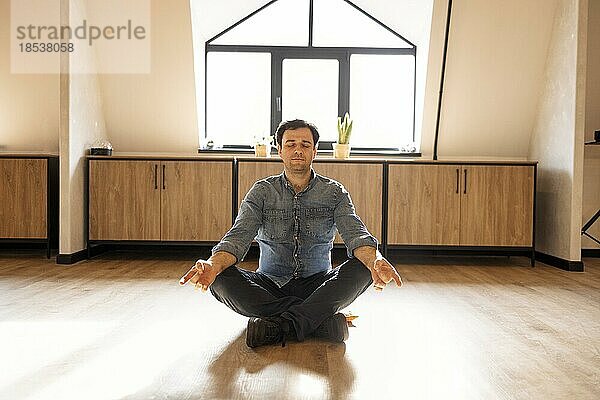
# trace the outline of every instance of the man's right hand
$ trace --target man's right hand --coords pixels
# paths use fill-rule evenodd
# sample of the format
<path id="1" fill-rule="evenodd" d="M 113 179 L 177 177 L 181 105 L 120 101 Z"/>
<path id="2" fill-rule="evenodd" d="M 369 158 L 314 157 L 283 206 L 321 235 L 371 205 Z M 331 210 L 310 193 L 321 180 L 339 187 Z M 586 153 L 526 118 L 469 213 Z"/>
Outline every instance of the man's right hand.
<path id="1" fill-rule="evenodd" d="M 196 286 L 196 288 L 200 287 L 205 292 L 208 288 L 214 281 L 219 272 L 217 268 L 213 266 L 211 261 L 202 260 L 198 260 L 194 266 L 181 278 L 179 282 L 182 286 L 189 282 L 190 282 Z"/>

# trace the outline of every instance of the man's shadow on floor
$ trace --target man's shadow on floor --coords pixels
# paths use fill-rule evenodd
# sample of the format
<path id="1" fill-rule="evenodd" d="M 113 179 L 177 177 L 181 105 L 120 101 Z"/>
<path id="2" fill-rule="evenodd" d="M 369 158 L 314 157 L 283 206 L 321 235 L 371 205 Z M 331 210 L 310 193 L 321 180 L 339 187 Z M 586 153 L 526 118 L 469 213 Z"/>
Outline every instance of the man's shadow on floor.
<path id="1" fill-rule="evenodd" d="M 232 341 L 206 366 L 206 354 L 191 354 L 180 359 L 168 368 L 152 383 L 143 389 L 125 398 L 130 400 L 151 398 L 200 399 L 274 398 L 279 399 L 304 397 L 303 393 L 307 392 L 319 398 L 336 399 L 346 399 L 352 391 L 355 375 L 353 367 L 345 355 L 346 347 L 344 343 L 333 343 L 309 339 L 301 343 L 289 341 L 284 348 L 276 345 L 272 345 L 251 349 L 245 345 L 245 329 Z M 315 377 L 326 383 L 326 387 L 315 388 L 313 382 L 303 380 L 306 375 Z M 181 389 L 181 376 L 192 376 L 189 387 Z M 275 368 L 285 368 L 280 374 L 279 369 L 266 371 L 271 365 L 282 364 Z"/>

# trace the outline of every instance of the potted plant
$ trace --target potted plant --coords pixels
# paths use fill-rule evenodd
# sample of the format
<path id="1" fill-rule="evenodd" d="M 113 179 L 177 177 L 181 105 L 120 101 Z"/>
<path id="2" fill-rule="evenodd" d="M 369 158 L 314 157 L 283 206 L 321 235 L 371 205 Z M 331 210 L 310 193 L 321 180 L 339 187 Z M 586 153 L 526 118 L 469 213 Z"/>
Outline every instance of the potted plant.
<path id="1" fill-rule="evenodd" d="M 351 120 L 348 111 L 342 121 L 342 117 L 338 117 L 337 125 L 338 133 L 338 142 L 333 144 L 333 153 L 335 158 L 345 159 L 349 158 L 350 152 L 350 145 L 349 143 L 352 130 L 353 121 Z"/>
<path id="2" fill-rule="evenodd" d="M 254 136 L 254 149 L 256 157 L 270 157 L 271 153 L 271 148 L 273 140 L 273 136 L 269 135 L 262 136 Z"/>

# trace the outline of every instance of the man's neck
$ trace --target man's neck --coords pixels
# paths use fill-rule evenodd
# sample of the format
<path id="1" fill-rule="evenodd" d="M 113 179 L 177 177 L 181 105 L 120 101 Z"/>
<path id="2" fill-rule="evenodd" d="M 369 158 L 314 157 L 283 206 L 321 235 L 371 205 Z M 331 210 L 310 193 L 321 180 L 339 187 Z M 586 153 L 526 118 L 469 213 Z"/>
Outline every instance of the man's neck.
<path id="1" fill-rule="evenodd" d="M 291 171 L 285 170 L 285 176 L 292 186 L 295 192 L 298 193 L 305 189 L 308 185 L 310 181 L 311 177 L 311 169 L 301 172 Z"/>

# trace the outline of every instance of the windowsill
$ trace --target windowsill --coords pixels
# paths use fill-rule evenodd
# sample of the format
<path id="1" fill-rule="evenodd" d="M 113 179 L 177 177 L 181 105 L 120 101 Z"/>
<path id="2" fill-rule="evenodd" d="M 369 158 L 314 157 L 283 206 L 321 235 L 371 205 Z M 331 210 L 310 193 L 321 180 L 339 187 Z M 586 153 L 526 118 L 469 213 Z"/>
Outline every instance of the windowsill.
<path id="1" fill-rule="evenodd" d="M 352 149 L 349 156 L 375 156 L 398 157 L 418 158 L 423 155 L 419 152 L 409 153 L 391 150 L 368 150 Z M 241 153 L 246 154 L 254 154 L 254 149 L 250 148 L 222 148 L 220 149 L 198 149 L 198 154 L 230 154 L 234 153 L 239 154 Z M 333 150 L 318 149 L 317 156 L 333 156 Z M 275 156 L 277 155 L 277 150 L 272 150 L 270 155 Z"/>

